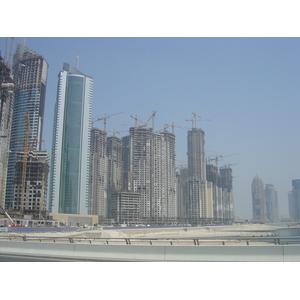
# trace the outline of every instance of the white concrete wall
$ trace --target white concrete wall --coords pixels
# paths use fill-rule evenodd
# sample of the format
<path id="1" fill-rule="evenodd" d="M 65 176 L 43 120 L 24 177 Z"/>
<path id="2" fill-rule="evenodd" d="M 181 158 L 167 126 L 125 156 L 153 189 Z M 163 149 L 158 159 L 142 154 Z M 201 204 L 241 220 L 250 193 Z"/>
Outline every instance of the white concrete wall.
<path id="1" fill-rule="evenodd" d="M 230 261 L 258 261 L 262 262 L 296 261 L 300 261 L 300 245 L 260 245 L 256 246 L 252 245 L 238 246 L 176 246 L 136 245 L 106 245 L 86 244 L 56 243 L 5 241 L 0 241 L 0 254 L 15 255 L 27 255 L 39 257 L 62 258 L 85 260 L 114 261 L 208 261 L 213 262 Z"/>

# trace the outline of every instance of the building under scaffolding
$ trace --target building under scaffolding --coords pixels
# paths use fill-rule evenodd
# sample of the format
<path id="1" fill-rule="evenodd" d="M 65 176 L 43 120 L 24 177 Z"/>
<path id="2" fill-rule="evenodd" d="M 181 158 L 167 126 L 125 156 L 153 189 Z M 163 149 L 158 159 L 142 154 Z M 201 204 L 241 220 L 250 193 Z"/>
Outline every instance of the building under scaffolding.
<path id="1" fill-rule="evenodd" d="M 136 225 L 140 223 L 140 210 L 139 206 L 140 202 L 140 193 L 128 192 L 116 192 L 111 195 L 112 199 L 111 208 L 111 216 L 115 223 L 119 225 L 125 223 L 128 225 Z"/>
<path id="2" fill-rule="evenodd" d="M 29 215 L 36 219 L 46 216 L 46 205 L 48 184 L 49 164 L 50 159 L 48 153 L 45 151 L 29 151 L 27 159 L 26 170 L 26 175 L 23 170 L 24 155 L 24 151 L 17 152 L 15 185 L 14 192 L 14 196 L 13 211 L 18 212 L 22 215 Z"/>

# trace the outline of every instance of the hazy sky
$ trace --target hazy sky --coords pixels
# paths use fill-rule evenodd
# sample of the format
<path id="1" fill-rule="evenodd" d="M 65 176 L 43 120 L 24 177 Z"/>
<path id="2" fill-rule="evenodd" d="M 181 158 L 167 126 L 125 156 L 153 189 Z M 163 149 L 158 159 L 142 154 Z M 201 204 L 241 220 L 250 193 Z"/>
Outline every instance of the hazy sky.
<path id="1" fill-rule="evenodd" d="M 278 190 L 280 210 L 280 216 L 288 216 L 287 195 L 290 188 L 292 179 L 300 178 L 299 139 L 297 132 L 300 124 L 299 114 L 300 38 L 61 38 L 36 38 L 30 37 L 25 40 L 27 46 L 45 57 L 49 65 L 44 126 L 44 137 L 46 148 L 51 153 L 53 113 L 56 96 L 58 74 L 65 62 L 75 65 L 79 54 L 79 69 L 94 78 L 92 117 L 96 119 L 120 112 L 124 112 L 108 119 L 107 130 L 122 131 L 119 137 L 127 135 L 130 126 L 121 124 L 134 124 L 133 115 L 144 121 L 150 118 L 152 111 L 156 110 L 155 123 L 155 130 L 160 130 L 167 124 L 174 122 L 176 126 L 191 127 L 192 123 L 184 120 L 193 118 L 192 111 L 209 121 L 197 122 L 197 127 L 201 127 L 205 132 L 207 156 L 224 155 L 219 161 L 219 166 L 233 163 L 235 215 L 242 218 L 252 218 L 251 197 L 251 182 L 255 175 L 260 176 L 264 183 L 273 183 Z M 187 129 L 175 128 L 177 165 L 187 164 Z M 6 38 L 0 38 L 0 49 L 5 53 Z M 98 121 L 95 126 L 103 129 L 103 121 Z M 15 38 L 15 44 L 21 42 L 22 38 Z"/>

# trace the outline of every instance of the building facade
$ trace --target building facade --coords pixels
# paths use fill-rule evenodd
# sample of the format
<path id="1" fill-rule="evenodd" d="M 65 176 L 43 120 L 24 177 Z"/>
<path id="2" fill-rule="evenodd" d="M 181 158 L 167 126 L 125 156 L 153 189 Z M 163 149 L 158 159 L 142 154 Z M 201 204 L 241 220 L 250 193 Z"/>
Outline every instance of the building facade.
<path id="1" fill-rule="evenodd" d="M 28 142 L 31 147 L 31 150 L 41 150 L 45 101 L 48 65 L 45 59 L 39 54 L 25 46 L 18 44 L 13 60 L 13 75 L 15 86 L 15 95 L 10 142 L 10 152 L 9 154 L 6 193 L 6 208 L 11 209 L 13 204 L 14 198 L 15 170 L 17 156 L 17 152 L 24 150 L 24 143 L 26 132 L 26 125 L 25 115 L 29 113 L 30 126 L 31 130 L 28 138 Z"/>
<path id="2" fill-rule="evenodd" d="M 252 201 L 253 221 L 256 222 L 262 222 L 262 223 L 266 221 L 265 202 L 264 190 L 264 186 L 263 182 L 260 178 L 259 176 L 255 176 L 252 182 L 251 188 L 252 190 Z"/>
<path id="3" fill-rule="evenodd" d="M 59 73 L 57 99 L 55 107 L 53 130 L 50 181 L 49 210 L 53 213 L 77 214 L 88 215 L 90 162 L 91 111 L 93 79 L 76 68 L 64 62 L 63 70 Z"/>
<path id="4" fill-rule="evenodd" d="M 4 62 L 0 55 L 0 104 L 1 102 L 0 111 L 0 206 L 4 208 L 5 206 L 6 180 L 8 164 L 8 158 L 11 129 L 13 109 L 14 99 L 14 84 L 11 75 L 11 71 L 7 65 Z"/>

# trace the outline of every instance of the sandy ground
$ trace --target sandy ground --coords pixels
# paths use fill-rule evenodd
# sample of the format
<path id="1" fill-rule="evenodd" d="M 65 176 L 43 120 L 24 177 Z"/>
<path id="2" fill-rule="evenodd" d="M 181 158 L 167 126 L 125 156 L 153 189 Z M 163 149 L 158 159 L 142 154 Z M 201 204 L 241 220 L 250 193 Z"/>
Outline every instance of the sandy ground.
<path id="1" fill-rule="evenodd" d="M 1 233 L 2 238 L 7 239 L 3 236 L 18 236 L 16 240 L 22 240 L 25 235 L 27 240 L 37 239 L 40 237 L 45 242 L 53 242 L 56 237 L 56 242 L 70 242 L 69 238 L 76 238 L 75 243 L 112 244 L 127 244 L 126 239 L 130 239 L 130 244 L 163 245 L 195 245 L 196 239 L 198 239 L 198 245 L 224 245 L 233 244 L 231 245 L 267 244 L 267 242 L 261 241 L 256 241 L 250 242 L 246 240 L 237 239 L 236 237 L 250 237 L 273 236 L 276 229 L 289 227 L 292 224 L 283 223 L 281 224 L 244 224 L 238 225 L 216 226 L 186 227 L 176 227 L 154 228 L 149 227 L 139 228 L 115 228 L 105 229 L 101 228 L 86 230 L 88 229 L 81 229 L 76 231 L 66 232 L 41 232 L 5 233 Z M 210 238 L 212 237 L 219 238 L 214 240 L 201 240 L 201 238 Z M 133 238 L 139 238 L 143 240 L 136 240 Z M 294 227 L 300 225 L 294 223 Z M 162 240 L 153 240 L 155 239 L 164 239 Z"/>
<path id="2" fill-rule="evenodd" d="M 87 237 L 91 238 L 95 237 L 108 238 L 194 238 L 209 237 L 232 236 L 272 236 L 274 230 L 289 226 L 286 224 L 243 224 L 239 225 L 210 226 L 192 227 L 177 227 L 155 228 L 120 228 L 104 229 L 100 228 L 88 230 L 83 229 L 69 232 L 58 232 L 14 233 L 5 233 L 8 235 L 36 236 L 79 237 Z"/>

